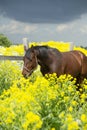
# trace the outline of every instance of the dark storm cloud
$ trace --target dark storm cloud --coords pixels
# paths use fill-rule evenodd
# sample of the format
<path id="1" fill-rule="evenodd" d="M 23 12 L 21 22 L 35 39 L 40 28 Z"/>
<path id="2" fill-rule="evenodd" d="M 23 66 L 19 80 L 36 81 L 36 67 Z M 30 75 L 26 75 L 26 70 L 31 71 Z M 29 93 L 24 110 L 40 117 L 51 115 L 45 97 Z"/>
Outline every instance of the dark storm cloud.
<path id="1" fill-rule="evenodd" d="M 5 12 L 5 15 L 8 17 L 13 18 L 17 20 L 25 22 L 38 23 L 63 23 L 65 22 L 74 20 L 80 18 L 81 15 L 87 12 L 87 0 L 4 0 L 0 1 L 0 11 L 1 13 Z"/>

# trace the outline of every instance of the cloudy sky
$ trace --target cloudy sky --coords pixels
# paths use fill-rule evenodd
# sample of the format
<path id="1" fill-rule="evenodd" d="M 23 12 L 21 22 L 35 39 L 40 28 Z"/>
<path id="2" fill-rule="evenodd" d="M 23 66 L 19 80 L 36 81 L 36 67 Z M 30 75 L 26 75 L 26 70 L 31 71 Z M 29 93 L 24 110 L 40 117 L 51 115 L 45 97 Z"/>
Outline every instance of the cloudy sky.
<path id="1" fill-rule="evenodd" d="M 44 41 L 48 41 L 52 40 L 57 41 L 72 42 L 78 46 L 87 46 L 87 0 L 3 0 L 1 1 L 0 2 L 0 33 L 4 34 L 14 43 L 22 43 L 22 39 L 23 37 L 27 37 L 28 38 L 30 42 L 36 41 L 37 42 Z"/>

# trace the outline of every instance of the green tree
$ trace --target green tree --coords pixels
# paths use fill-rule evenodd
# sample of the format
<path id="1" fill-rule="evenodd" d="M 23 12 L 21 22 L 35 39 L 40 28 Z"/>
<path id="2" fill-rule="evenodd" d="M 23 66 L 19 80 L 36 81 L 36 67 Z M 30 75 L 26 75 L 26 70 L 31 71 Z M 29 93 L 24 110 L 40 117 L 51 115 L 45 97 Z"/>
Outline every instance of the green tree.
<path id="1" fill-rule="evenodd" d="M 12 45 L 12 43 L 5 35 L 1 34 L 0 35 L 0 46 L 8 47 Z"/>

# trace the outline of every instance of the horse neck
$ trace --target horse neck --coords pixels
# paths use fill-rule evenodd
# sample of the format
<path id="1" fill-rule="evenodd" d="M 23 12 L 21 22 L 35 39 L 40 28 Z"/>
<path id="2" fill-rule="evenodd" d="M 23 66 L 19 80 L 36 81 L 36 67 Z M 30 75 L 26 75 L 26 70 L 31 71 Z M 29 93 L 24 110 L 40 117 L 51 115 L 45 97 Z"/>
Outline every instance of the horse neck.
<path id="1" fill-rule="evenodd" d="M 54 59 L 55 61 L 55 57 L 57 60 L 57 58 L 61 56 L 61 55 L 60 51 L 54 48 L 49 48 L 41 47 L 37 47 L 35 48 L 36 52 L 37 60 L 39 65 L 43 66 L 47 66 L 51 63 L 52 63 Z"/>
<path id="2" fill-rule="evenodd" d="M 48 64 L 49 57 L 48 52 L 48 50 L 41 48 L 39 48 L 36 50 L 37 54 L 37 59 L 38 63 L 40 66 L 44 66 Z"/>

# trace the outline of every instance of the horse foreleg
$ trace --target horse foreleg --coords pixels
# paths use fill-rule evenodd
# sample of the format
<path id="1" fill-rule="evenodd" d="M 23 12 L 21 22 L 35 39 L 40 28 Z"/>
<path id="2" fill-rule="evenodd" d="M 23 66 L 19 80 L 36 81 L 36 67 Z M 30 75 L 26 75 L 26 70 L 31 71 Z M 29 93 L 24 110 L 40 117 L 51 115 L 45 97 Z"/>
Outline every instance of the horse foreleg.
<path id="1" fill-rule="evenodd" d="M 83 88 L 82 83 L 84 79 L 84 76 L 80 75 L 77 77 L 77 82 L 76 83 L 77 87 L 77 91 L 83 91 Z"/>

